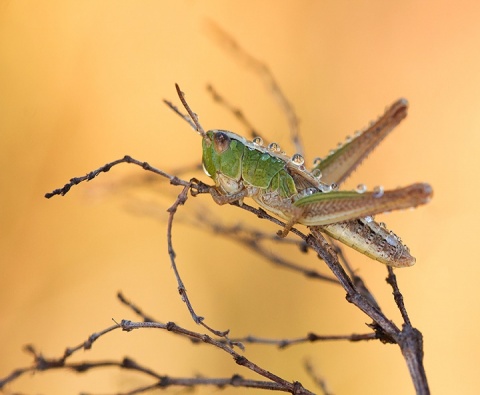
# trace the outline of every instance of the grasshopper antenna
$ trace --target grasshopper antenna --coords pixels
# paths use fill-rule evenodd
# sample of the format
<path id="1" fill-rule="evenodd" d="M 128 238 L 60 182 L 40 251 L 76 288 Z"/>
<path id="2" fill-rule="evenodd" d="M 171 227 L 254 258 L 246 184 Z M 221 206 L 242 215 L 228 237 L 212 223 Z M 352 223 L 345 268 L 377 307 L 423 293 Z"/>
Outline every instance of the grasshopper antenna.
<path id="1" fill-rule="evenodd" d="M 185 99 L 184 94 L 181 90 L 178 84 L 176 83 L 175 85 L 179 98 L 189 115 L 195 126 L 196 131 L 204 138 L 209 139 L 206 134 L 206 133 L 200 123 L 199 124 L 198 116 L 193 112 L 188 104 Z"/>
<path id="2" fill-rule="evenodd" d="M 187 114 L 182 113 L 173 103 L 165 99 L 163 99 L 163 102 L 172 110 L 178 115 L 192 127 L 195 131 L 197 130 L 197 126 L 196 125 L 191 119 L 189 115 Z"/>

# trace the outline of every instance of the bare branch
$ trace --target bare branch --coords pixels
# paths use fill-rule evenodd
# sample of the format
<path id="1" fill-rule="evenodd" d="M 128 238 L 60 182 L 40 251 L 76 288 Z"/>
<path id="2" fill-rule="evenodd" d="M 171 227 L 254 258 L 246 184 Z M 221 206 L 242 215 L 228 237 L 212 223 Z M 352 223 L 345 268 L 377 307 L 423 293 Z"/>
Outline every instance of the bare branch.
<path id="1" fill-rule="evenodd" d="M 306 336 L 292 339 L 279 339 L 263 338 L 255 336 L 248 336 L 241 338 L 232 338 L 231 341 L 253 344 L 275 345 L 282 349 L 292 346 L 310 342 L 327 341 L 348 341 L 355 342 L 373 340 L 377 339 L 376 333 L 357 334 L 345 335 L 318 335 L 314 333 L 308 333 Z"/>
<path id="2" fill-rule="evenodd" d="M 65 355 L 57 359 L 44 357 L 31 346 L 26 347 L 27 351 L 34 356 L 34 365 L 27 368 L 16 369 L 9 375 L 0 381 L 0 389 L 24 374 L 38 371 L 59 370 L 57 369 L 71 370 L 78 373 L 84 373 L 98 368 L 115 367 L 139 372 L 158 380 L 155 383 L 135 388 L 127 392 L 117 393 L 117 395 L 131 395 L 145 392 L 155 389 L 171 387 L 192 387 L 209 385 L 222 388 L 227 386 L 262 389 L 287 392 L 294 394 L 314 394 L 305 389 L 298 382 L 291 383 L 276 376 L 240 355 L 232 351 L 230 347 L 225 346 L 205 335 L 190 331 L 180 327 L 173 323 L 164 324 L 150 322 L 141 324 L 123 320 L 120 325 L 116 325 L 114 329 L 121 328 L 126 331 L 141 328 L 150 328 L 165 329 L 177 334 L 188 337 L 196 342 L 202 342 L 216 346 L 229 353 L 237 363 L 250 369 L 272 381 L 264 381 L 245 379 L 239 375 L 234 375 L 229 378 L 207 378 L 203 377 L 183 378 L 161 375 L 151 369 L 146 367 L 127 357 L 120 361 L 113 360 L 85 361 L 77 363 L 67 363 Z M 103 330 L 98 337 L 106 334 L 110 330 Z M 77 351 L 81 348 L 75 347 L 71 349 Z"/>
<path id="3" fill-rule="evenodd" d="M 314 369 L 313 365 L 307 360 L 304 365 L 307 372 L 313 379 L 321 390 L 324 395 L 334 395 L 328 390 L 326 381 L 315 372 Z"/>
<path id="4" fill-rule="evenodd" d="M 387 267 L 388 272 L 388 276 L 385 281 L 392 286 L 394 299 L 401 314 L 405 324 L 411 326 L 411 323 L 406 310 L 404 303 L 403 295 L 401 293 L 399 289 L 395 274 L 392 267 Z"/>
<path id="5" fill-rule="evenodd" d="M 174 271 L 178 286 L 178 291 L 182 299 L 186 304 L 189 311 L 195 323 L 200 324 L 217 336 L 223 337 L 227 337 L 229 330 L 223 331 L 215 330 L 204 323 L 204 317 L 198 316 L 195 312 L 187 294 L 185 286 L 180 276 L 175 260 L 176 255 L 173 247 L 172 238 L 172 229 L 174 216 L 179 206 L 184 204 L 187 201 L 188 193 L 192 188 L 193 184 L 191 183 L 185 186 L 172 206 L 167 211 L 169 212 L 169 216 L 167 228 L 167 233 L 168 251 L 170 258 L 173 271 Z"/>
<path id="6" fill-rule="evenodd" d="M 289 392 L 293 394 L 313 394 L 304 388 L 299 382 L 289 382 L 263 368 L 236 352 L 228 345 L 223 342 L 214 339 L 207 335 L 188 330 L 179 326 L 172 322 L 165 324 L 149 322 L 134 322 L 126 320 L 122 320 L 120 324 L 124 331 L 129 331 L 141 328 L 156 328 L 163 329 L 195 339 L 204 343 L 212 345 L 230 354 L 237 364 L 243 366 L 268 379 L 282 386 L 283 387 L 282 391 Z"/>
<path id="7" fill-rule="evenodd" d="M 73 186 L 85 181 L 90 181 L 103 172 L 108 172 L 113 167 L 122 163 L 127 163 L 136 165 L 143 168 L 145 170 L 152 172 L 168 179 L 172 185 L 181 185 L 185 186 L 190 184 L 189 183 L 176 177 L 162 171 L 150 165 L 146 162 L 139 161 L 127 155 L 122 158 L 111 162 L 97 169 L 86 174 L 85 176 L 72 178 L 64 187 L 55 190 L 49 193 L 45 193 L 45 197 L 48 199 L 56 195 L 60 195 L 64 196 L 71 188 Z"/>

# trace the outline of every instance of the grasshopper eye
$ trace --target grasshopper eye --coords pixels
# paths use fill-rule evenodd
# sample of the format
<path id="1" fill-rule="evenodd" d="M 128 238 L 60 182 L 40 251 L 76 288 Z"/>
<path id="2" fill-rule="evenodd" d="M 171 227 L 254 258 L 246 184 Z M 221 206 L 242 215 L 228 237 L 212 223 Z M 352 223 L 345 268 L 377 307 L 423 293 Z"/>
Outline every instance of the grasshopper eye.
<path id="1" fill-rule="evenodd" d="M 216 152 L 220 154 L 227 150 L 229 148 L 231 140 L 229 136 L 225 133 L 223 132 L 216 132 L 214 136 L 214 148 Z"/>

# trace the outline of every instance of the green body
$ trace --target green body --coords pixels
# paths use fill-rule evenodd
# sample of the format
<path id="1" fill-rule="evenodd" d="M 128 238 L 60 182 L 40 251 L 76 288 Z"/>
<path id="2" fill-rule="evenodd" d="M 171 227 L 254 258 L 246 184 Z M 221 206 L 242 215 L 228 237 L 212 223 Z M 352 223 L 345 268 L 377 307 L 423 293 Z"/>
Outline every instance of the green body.
<path id="1" fill-rule="evenodd" d="M 206 172 L 215 182 L 217 187 L 225 194 L 234 194 L 245 188 L 250 188 L 257 193 L 278 193 L 282 199 L 291 198 L 298 194 L 293 177 L 288 172 L 285 165 L 285 161 L 243 139 L 239 136 L 227 131 L 207 131 L 208 139 L 203 139 L 203 165 Z M 224 140 L 218 144 L 219 134 Z"/>

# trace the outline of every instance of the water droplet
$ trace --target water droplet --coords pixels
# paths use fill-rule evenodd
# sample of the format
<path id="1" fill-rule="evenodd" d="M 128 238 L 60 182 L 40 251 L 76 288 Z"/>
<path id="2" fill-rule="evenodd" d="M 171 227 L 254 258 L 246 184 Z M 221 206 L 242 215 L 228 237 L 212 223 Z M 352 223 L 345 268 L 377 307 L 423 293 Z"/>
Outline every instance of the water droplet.
<path id="1" fill-rule="evenodd" d="M 321 157 L 318 157 L 314 158 L 313 162 L 313 166 L 316 167 L 321 163 L 323 159 Z"/>
<path id="2" fill-rule="evenodd" d="M 253 140 L 254 145 L 261 146 L 263 145 L 263 139 L 260 137 L 255 137 Z"/>
<path id="3" fill-rule="evenodd" d="M 334 183 L 333 182 L 330 186 L 331 190 L 338 190 L 339 187 L 338 184 Z"/>
<path id="4" fill-rule="evenodd" d="M 369 223 L 374 221 L 374 218 L 372 216 L 368 216 L 364 218 L 367 223 Z"/>
<path id="5" fill-rule="evenodd" d="M 296 165 L 300 166 L 304 164 L 304 160 L 303 156 L 297 153 L 292 156 L 291 161 Z"/>
<path id="6" fill-rule="evenodd" d="M 277 143 L 273 142 L 269 144 L 267 148 L 268 148 L 268 150 L 275 152 L 279 152 L 281 149 L 279 145 Z"/>
<path id="7" fill-rule="evenodd" d="M 332 190 L 331 185 L 325 184 L 323 184 L 322 182 L 321 187 L 322 192 L 327 193 L 331 192 Z"/>
<path id="8" fill-rule="evenodd" d="M 373 196 L 377 198 L 382 197 L 384 193 L 384 189 L 383 186 L 375 186 L 373 190 Z"/>
<path id="9" fill-rule="evenodd" d="M 211 177 L 211 175 L 207 170 L 203 162 L 202 161 L 202 166 L 204 171 L 207 176 Z"/>
<path id="10" fill-rule="evenodd" d="M 322 177 L 322 173 L 320 169 L 317 168 L 312 171 L 312 175 L 317 178 L 320 179 Z"/>
<path id="11" fill-rule="evenodd" d="M 261 155 L 260 160 L 263 161 L 267 161 L 271 159 L 271 156 L 267 153 L 265 153 Z"/>
<path id="12" fill-rule="evenodd" d="M 358 184 L 356 188 L 356 191 L 359 193 L 363 193 L 367 191 L 367 186 L 364 184 Z"/>
<path id="13" fill-rule="evenodd" d="M 388 244 L 392 246 L 396 246 L 398 244 L 398 240 L 396 236 L 392 233 L 394 232 L 390 232 L 390 233 L 385 239 Z"/>

